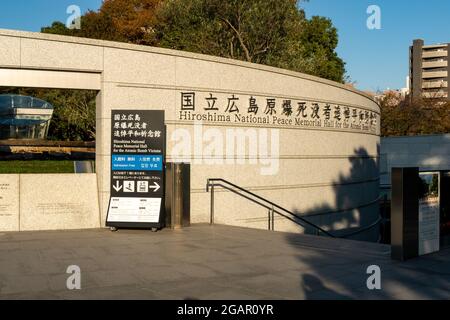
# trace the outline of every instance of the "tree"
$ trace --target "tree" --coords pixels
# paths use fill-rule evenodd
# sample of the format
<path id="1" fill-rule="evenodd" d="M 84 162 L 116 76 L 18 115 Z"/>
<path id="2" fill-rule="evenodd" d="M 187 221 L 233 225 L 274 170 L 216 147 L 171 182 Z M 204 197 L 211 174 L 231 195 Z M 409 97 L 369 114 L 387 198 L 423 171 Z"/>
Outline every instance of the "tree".
<path id="1" fill-rule="evenodd" d="M 42 28 L 42 32 L 52 33 L 157 46 L 168 48 L 212 55 L 268 65 L 310 74 L 344 83 L 345 64 L 335 51 L 338 43 L 338 34 L 330 19 L 314 17 L 310 20 L 306 19 L 304 11 L 299 8 L 299 2 L 304 0 L 133 0 L 106 0 L 98 12 L 89 11 L 81 18 L 82 30 L 69 30 L 60 22 L 53 23 L 51 27 Z"/>
<path id="2" fill-rule="evenodd" d="M 338 43 L 338 34 L 337 30 L 333 25 L 331 20 L 327 18 L 315 16 L 311 20 L 307 20 L 304 24 L 304 29 L 301 35 L 301 42 L 304 47 L 304 53 L 303 58 L 311 62 L 311 70 L 306 71 L 321 77 L 340 82 L 344 79 L 345 73 L 345 64 L 343 60 L 339 58 L 335 50 L 336 50 Z"/>
<path id="3" fill-rule="evenodd" d="M 298 7 L 299 0 L 166 0 L 161 4 L 156 25 L 159 45 L 163 47 L 219 56 L 279 67 L 324 77 L 335 81 L 344 82 L 345 64 L 337 55 L 335 51 L 338 41 L 337 31 L 329 19 L 314 17 L 310 20 L 306 19 L 304 11 Z"/>
<path id="4" fill-rule="evenodd" d="M 79 90 L 47 90 L 41 94 L 46 100 L 54 106 L 54 113 L 53 118 L 50 124 L 49 133 L 49 138 L 56 140 L 79 141 L 94 141 L 96 136 L 96 97 L 97 93 L 95 91 Z"/>
<path id="5" fill-rule="evenodd" d="M 54 22 L 51 26 L 42 28 L 42 32 L 65 35 L 116 41 L 145 45 L 151 45 L 212 55 L 268 65 L 310 74 L 340 82 L 344 82 L 345 64 L 335 52 L 338 42 L 337 30 L 329 19 L 317 17 L 308 20 L 303 9 L 299 8 L 299 2 L 308 0 L 114 0 L 105 0 L 98 11 L 89 11 L 81 17 L 81 30 L 69 30 L 62 22 Z M 86 140 L 94 138 L 95 114 L 95 94 L 54 90 L 51 96 L 43 99 L 55 105 L 55 114 L 50 129 L 50 136 L 57 139 Z M 39 98 L 41 93 L 37 92 Z"/>
<path id="6" fill-rule="evenodd" d="M 396 99 L 393 93 L 387 95 L 380 101 L 381 113 L 381 136 L 404 136 L 434 134 L 441 134 L 450 132 L 450 102 L 438 99 L 416 99 L 412 100 L 408 99 L 399 102 L 395 104 Z"/>
<path id="7" fill-rule="evenodd" d="M 439 175 L 437 174 L 433 174 L 432 180 L 430 184 L 429 190 L 432 196 L 438 196 L 439 188 Z"/>
<path id="8" fill-rule="evenodd" d="M 53 22 L 51 26 L 41 28 L 41 32 L 44 33 L 56 34 L 69 36 L 73 36 L 74 34 L 73 30 L 67 28 L 65 24 L 61 22 L 57 21 L 55 22 Z"/>
<path id="9" fill-rule="evenodd" d="M 300 21 L 300 13 L 295 6 L 296 1 L 288 1 L 246 0 L 194 0 L 190 1 L 170 0 L 164 3 L 160 12 L 159 34 L 162 46 L 178 49 L 199 52 L 206 52 L 210 54 L 253 62 L 264 61 L 268 55 L 282 45 L 281 34 L 287 35 L 295 29 L 295 24 Z"/>
<path id="10" fill-rule="evenodd" d="M 81 17 L 81 29 L 77 29 L 69 30 L 62 22 L 55 22 L 49 27 L 41 28 L 41 32 L 107 40 L 133 43 L 144 45 L 155 45 L 155 32 L 154 27 L 157 8 L 162 0 L 105 0 L 102 5 L 99 11 L 89 11 Z"/>

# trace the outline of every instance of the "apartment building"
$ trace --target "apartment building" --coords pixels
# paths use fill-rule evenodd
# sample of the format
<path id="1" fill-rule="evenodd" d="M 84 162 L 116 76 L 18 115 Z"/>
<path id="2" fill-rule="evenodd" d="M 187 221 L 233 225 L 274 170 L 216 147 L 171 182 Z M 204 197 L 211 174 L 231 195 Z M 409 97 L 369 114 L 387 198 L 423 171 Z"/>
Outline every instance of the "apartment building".
<path id="1" fill-rule="evenodd" d="M 416 98 L 422 97 L 429 98 L 450 98 L 449 88 L 450 78 L 450 43 L 444 44 L 424 45 L 424 40 L 418 39 L 413 41 L 413 44 L 410 48 L 410 79 L 411 97 Z"/>

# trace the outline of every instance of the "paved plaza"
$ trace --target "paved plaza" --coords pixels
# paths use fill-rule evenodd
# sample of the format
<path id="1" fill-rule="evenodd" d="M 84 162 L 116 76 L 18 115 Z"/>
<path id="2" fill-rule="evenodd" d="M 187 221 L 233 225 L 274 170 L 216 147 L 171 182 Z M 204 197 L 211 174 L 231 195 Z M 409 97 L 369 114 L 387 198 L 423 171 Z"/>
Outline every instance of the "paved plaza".
<path id="1" fill-rule="evenodd" d="M 121 230 L 115 233 L 105 230 L 7 233 L 0 233 L 0 299 L 251 299 L 450 299 L 450 250 L 446 249 L 438 253 L 403 263 L 390 261 L 390 246 L 360 242 L 222 226 L 195 225 L 181 230 L 165 230 L 156 233 L 134 230 Z M 381 269 L 382 290 L 368 291 L 366 268 L 371 265 L 378 265 Z M 66 281 L 69 276 L 66 272 L 69 265 L 78 265 L 81 270 L 81 290 L 67 290 Z"/>

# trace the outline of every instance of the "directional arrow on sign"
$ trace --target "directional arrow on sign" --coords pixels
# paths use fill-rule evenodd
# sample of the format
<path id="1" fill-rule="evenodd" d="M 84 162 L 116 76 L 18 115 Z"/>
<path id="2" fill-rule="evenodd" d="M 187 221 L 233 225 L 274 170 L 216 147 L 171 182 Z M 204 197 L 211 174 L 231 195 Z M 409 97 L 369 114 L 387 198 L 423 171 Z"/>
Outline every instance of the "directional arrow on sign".
<path id="1" fill-rule="evenodd" d="M 122 189 L 122 187 L 119 182 L 120 181 L 116 181 L 116 185 L 113 185 L 113 187 L 117 193 L 118 192 Z"/>
<path id="2" fill-rule="evenodd" d="M 160 185 L 156 182 L 155 181 L 153 186 L 149 186 L 150 189 L 154 189 L 153 192 L 156 192 L 160 189 Z"/>

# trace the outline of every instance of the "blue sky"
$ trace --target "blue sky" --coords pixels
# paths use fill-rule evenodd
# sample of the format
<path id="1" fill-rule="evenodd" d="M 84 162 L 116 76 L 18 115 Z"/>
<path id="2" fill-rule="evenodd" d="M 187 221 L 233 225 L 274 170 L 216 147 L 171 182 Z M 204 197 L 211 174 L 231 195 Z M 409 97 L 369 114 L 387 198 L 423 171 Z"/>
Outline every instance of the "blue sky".
<path id="1" fill-rule="evenodd" d="M 100 6 L 103 0 L 1 0 L 0 5 L 0 28 L 7 29 L 12 29 L 30 31 L 40 31 L 40 27 L 51 25 L 52 22 L 57 20 L 60 21 L 65 22 L 69 15 L 66 13 L 67 7 L 73 4 L 78 5 L 83 13 L 89 9 L 97 10 Z"/>
<path id="2" fill-rule="evenodd" d="M 356 81 L 356 86 L 361 89 L 374 91 L 389 88 L 393 89 L 405 87 L 405 79 L 408 75 L 409 47 L 413 39 L 420 38 L 424 39 L 426 44 L 445 42 L 450 42 L 450 1 L 446 0 L 311 0 L 300 5 L 305 9 L 307 16 L 318 15 L 330 17 L 338 30 L 340 38 L 338 52 L 347 64 L 346 68 L 352 81 Z M 366 26 L 366 22 L 369 15 L 366 12 L 369 5 L 378 5 L 381 10 L 381 30 L 369 30 Z"/>
<path id="3" fill-rule="evenodd" d="M 311 0 L 301 4 L 308 16 L 317 15 L 329 17 L 333 20 L 334 25 L 338 28 L 340 39 L 338 50 L 339 55 L 346 61 L 348 74 L 357 87 L 364 90 L 391 89 L 405 87 L 405 79 L 408 74 L 408 48 L 414 38 L 423 38 L 425 43 L 450 42 L 450 1 L 445 0 Z M 49 25 L 56 20 L 65 22 L 68 16 L 65 11 L 70 4 L 77 4 L 83 12 L 89 9 L 98 9 L 101 4 L 102 0 L 2 0 L 0 6 L 0 28 L 34 31 L 39 31 L 42 26 Z M 382 30 L 370 30 L 365 26 L 368 16 L 366 12 L 368 5 L 377 5 L 381 8 Z"/>

